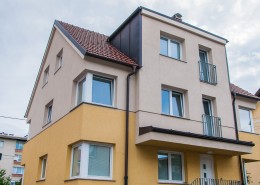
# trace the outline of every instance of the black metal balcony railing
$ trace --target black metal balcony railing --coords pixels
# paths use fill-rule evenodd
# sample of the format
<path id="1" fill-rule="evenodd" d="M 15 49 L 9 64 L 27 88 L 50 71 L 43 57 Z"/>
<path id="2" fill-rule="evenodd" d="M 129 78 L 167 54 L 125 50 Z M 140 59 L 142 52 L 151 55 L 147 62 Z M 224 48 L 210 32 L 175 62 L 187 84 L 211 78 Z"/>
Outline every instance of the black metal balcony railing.
<path id="1" fill-rule="evenodd" d="M 219 117 L 216 117 L 208 115 L 203 114 L 202 117 L 203 125 L 203 129 L 204 135 L 219 137 L 222 137 L 222 133 L 221 120 Z"/>
<path id="2" fill-rule="evenodd" d="M 216 67 L 215 65 L 204 62 L 199 61 L 200 77 L 200 81 L 212 84 L 217 84 L 217 76 Z"/>
<path id="3" fill-rule="evenodd" d="M 225 180 L 219 179 L 203 178 L 198 178 L 194 180 L 190 185 L 241 185 L 241 182 L 240 181 L 232 180 Z"/>

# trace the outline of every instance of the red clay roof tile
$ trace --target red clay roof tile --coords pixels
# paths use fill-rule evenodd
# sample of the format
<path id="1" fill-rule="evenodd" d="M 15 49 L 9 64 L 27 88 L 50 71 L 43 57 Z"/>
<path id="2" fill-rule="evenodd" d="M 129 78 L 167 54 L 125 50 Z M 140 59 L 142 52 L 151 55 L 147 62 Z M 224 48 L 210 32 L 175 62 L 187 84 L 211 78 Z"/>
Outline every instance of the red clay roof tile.
<path id="1" fill-rule="evenodd" d="M 107 41 L 108 36 L 82 28 L 60 21 L 57 22 L 67 31 L 67 32 L 85 51 L 88 54 L 103 58 L 109 60 L 123 64 L 137 66 L 137 65 L 133 60 L 117 49 Z"/>
<path id="2" fill-rule="evenodd" d="M 232 92 L 234 92 L 239 95 L 245 96 L 251 98 L 258 99 L 259 101 L 259 97 L 258 97 L 243 89 L 239 87 L 234 84 L 230 83 L 230 87 Z"/>

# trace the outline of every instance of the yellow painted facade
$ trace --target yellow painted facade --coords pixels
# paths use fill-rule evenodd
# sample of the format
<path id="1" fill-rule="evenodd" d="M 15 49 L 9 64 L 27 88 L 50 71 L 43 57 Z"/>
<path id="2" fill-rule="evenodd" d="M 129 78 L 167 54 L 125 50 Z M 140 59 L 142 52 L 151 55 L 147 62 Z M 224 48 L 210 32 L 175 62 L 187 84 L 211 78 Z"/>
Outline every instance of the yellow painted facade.
<path id="1" fill-rule="evenodd" d="M 240 133 L 240 137 L 245 138 L 245 140 L 249 140 L 254 142 L 256 146 L 253 149 L 253 154 L 251 155 L 247 155 L 243 156 L 243 159 L 252 158 L 259 161 L 250 162 L 246 163 L 246 168 L 248 180 L 248 183 L 251 185 L 260 185 L 260 134 L 260 102 L 258 101 L 256 108 L 252 113 L 254 125 L 254 129 L 256 134 Z"/>
<path id="2" fill-rule="evenodd" d="M 125 111 L 117 109 L 88 104 L 82 104 L 66 115 L 48 128 L 37 135 L 26 143 L 24 147 L 24 154 L 22 162 L 25 166 L 24 185 L 42 184 L 55 185 L 61 185 L 65 184 L 72 185 L 122 185 L 124 178 L 124 155 L 125 137 Z M 104 143 L 108 143 L 113 145 L 113 171 L 112 180 L 96 180 L 70 179 L 71 149 L 71 145 L 81 141 L 90 141 Z M 135 144 L 135 131 L 136 133 L 135 113 L 130 113 L 129 154 L 129 185 L 158 185 L 158 169 L 157 154 L 159 150 L 175 151 L 174 143 L 171 147 L 165 147 L 138 145 Z M 221 178 L 225 179 L 240 180 L 239 165 L 237 156 L 213 155 L 215 172 L 215 178 Z M 191 151 L 188 148 L 177 152 L 183 152 L 184 156 L 184 173 L 186 183 L 190 183 L 195 179 L 200 177 L 200 153 Z M 47 162 L 46 179 L 40 182 L 41 161 L 41 157 L 47 155 Z"/>

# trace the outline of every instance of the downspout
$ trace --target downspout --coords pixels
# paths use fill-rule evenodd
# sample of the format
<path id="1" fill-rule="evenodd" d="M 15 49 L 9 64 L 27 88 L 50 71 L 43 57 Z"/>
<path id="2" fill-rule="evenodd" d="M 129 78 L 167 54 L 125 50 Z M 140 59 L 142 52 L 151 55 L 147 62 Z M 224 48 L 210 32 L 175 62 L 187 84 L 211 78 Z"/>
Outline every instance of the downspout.
<path id="1" fill-rule="evenodd" d="M 239 140 L 238 126 L 237 123 L 236 106 L 235 104 L 236 98 L 236 94 L 235 92 L 231 92 L 233 99 L 232 104 L 233 108 L 233 112 L 235 124 L 236 138 L 236 140 Z M 240 174 L 242 182 L 242 185 L 245 185 L 245 180 L 244 175 L 243 171 L 244 173 L 243 162 L 240 154 L 239 156 L 239 160 L 240 170 Z"/>
<path id="2" fill-rule="evenodd" d="M 130 84 L 130 77 L 136 73 L 137 72 L 136 67 L 135 65 L 132 69 L 132 72 L 127 75 L 127 79 L 126 96 L 126 117 L 125 128 L 126 126 L 125 133 L 125 170 L 124 181 L 124 185 L 128 185 L 128 156 L 129 140 L 129 102 L 130 96 L 129 98 Z"/>

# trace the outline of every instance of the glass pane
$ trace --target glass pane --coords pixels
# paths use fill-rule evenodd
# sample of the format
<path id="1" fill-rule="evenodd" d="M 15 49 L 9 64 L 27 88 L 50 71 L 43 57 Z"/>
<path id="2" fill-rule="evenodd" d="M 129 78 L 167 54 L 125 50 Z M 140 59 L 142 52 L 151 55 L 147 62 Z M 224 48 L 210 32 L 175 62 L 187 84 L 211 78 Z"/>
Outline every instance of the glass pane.
<path id="1" fill-rule="evenodd" d="M 160 153 L 158 153 L 158 176 L 160 180 L 169 180 L 168 165 L 168 154 Z"/>
<path id="2" fill-rule="evenodd" d="M 210 101 L 204 100 L 203 101 L 204 114 L 208 115 L 212 115 L 211 112 L 211 108 Z"/>
<path id="3" fill-rule="evenodd" d="M 199 53 L 200 61 L 203 62 L 207 63 L 208 62 L 207 57 L 207 52 L 200 50 Z"/>
<path id="4" fill-rule="evenodd" d="M 47 123 L 51 122 L 52 110 L 52 105 L 48 107 L 48 112 Z"/>
<path id="5" fill-rule="evenodd" d="M 165 114 L 170 114 L 170 102 L 169 91 L 165 90 L 163 90 L 161 91 L 162 101 L 162 113 Z"/>
<path id="6" fill-rule="evenodd" d="M 98 77 L 94 76 L 93 78 L 92 89 L 92 101 L 96 103 L 99 103 L 107 105 L 112 105 L 112 82 L 111 80 Z"/>
<path id="7" fill-rule="evenodd" d="M 171 154 L 171 159 L 172 167 L 171 165 L 172 171 L 172 180 L 175 180 L 182 181 L 182 162 L 181 155 L 175 154 Z"/>
<path id="8" fill-rule="evenodd" d="M 250 115 L 250 111 L 248 110 L 243 109 L 239 109 L 240 122 L 241 130 L 249 132 L 252 132 L 251 122 Z"/>
<path id="9" fill-rule="evenodd" d="M 173 115 L 176 116 L 182 117 L 183 116 L 182 113 L 182 98 L 181 94 L 179 94 L 173 93 L 172 96 L 172 107 Z"/>
<path id="10" fill-rule="evenodd" d="M 110 148 L 108 147 L 102 146 L 90 145 L 89 150 L 89 162 L 88 171 L 88 175 L 97 176 L 104 176 L 109 177 L 110 175 Z"/>
<path id="11" fill-rule="evenodd" d="M 170 57 L 177 59 L 180 59 L 180 44 L 177 42 L 171 41 L 170 44 L 170 48 L 171 54 L 170 52 Z"/>
<path id="12" fill-rule="evenodd" d="M 162 54 L 168 56 L 168 39 L 164 38 L 161 37 L 160 40 L 160 54 Z"/>
<path id="13" fill-rule="evenodd" d="M 43 159 L 42 160 L 42 178 L 45 178 L 46 166 L 46 160 L 48 159 L 45 158 Z"/>
<path id="14" fill-rule="evenodd" d="M 81 147 L 79 146 L 80 147 L 75 147 L 73 150 L 73 154 L 72 169 L 72 176 L 76 176 L 80 175 L 80 171 L 81 155 Z"/>
<path id="15" fill-rule="evenodd" d="M 83 79 L 83 80 L 78 83 L 78 92 L 77 101 L 77 105 L 84 101 L 85 101 L 86 89 L 86 78 Z"/>

